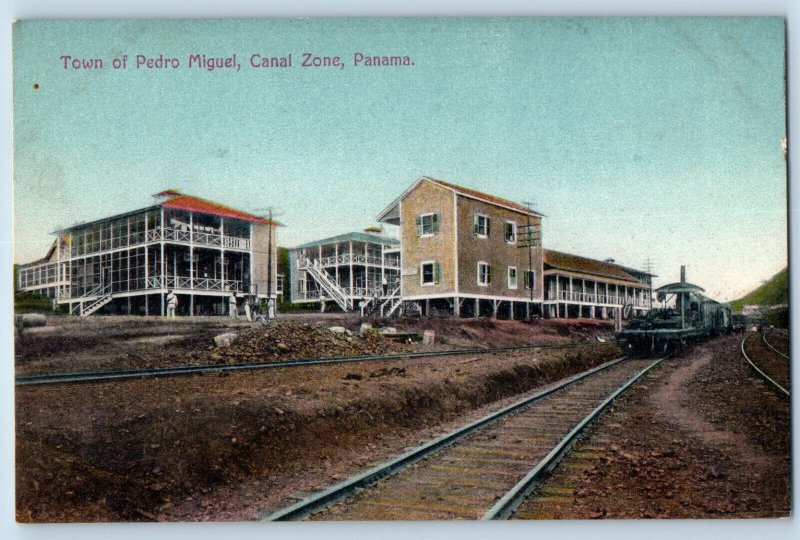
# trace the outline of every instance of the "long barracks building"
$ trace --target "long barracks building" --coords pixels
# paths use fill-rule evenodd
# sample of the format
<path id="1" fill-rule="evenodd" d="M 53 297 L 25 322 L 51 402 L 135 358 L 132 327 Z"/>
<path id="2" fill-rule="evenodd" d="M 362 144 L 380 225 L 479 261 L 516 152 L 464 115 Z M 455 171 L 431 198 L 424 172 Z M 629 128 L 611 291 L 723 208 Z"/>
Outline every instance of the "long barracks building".
<path id="1" fill-rule="evenodd" d="M 178 313 L 184 315 L 208 315 L 226 313 L 226 298 L 234 291 L 253 294 L 263 298 L 280 294 L 282 286 L 277 274 L 277 249 L 276 232 L 278 223 L 210 201 L 171 190 L 155 194 L 156 205 L 78 225 L 56 232 L 56 239 L 44 259 L 18 267 L 18 284 L 21 290 L 46 294 L 59 304 L 68 305 L 70 314 L 85 316 L 96 312 L 105 313 L 165 315 L 165 294 L 171 289 L 179 296 Z"/>
<path id="2" fill-rule="evenodd" d="M 289 300 L 298 303 L 336 304 L 341 310 L 388 316 L 402 312 L 463 317 L 488 316 L 509 319 L 537 316 L 547 318 L 613 318 L 619 311 L 625 316 L 644 313 L 652 307 L 652 274 L 637 269 L 542 248 L 542 214 L 509 200 L 430 177 L 419 178 L 376 216 L 379 222 L 399 227 L 398 239 L 374 230 L 350 233 L 307 243 L 290 250 Z M 277 223 L 207 200 L 170 190 L 158 193 L 153 206 L 61 230 L 44 259 L 19 267 L 18 282 L 21 290 L 45 293 L 58 303 L 68 305 L 70 313 L 84 316 L 95 312 L 164 315 L 166 291 L 173 289 L 179 297 L 179 315 L 224 314 L 230 290 L 266 297 L 283 295 L 283 282 L 277 271 Z"/>
<path id="3" fill-rule="evenodd" d="M 298 302 L 333 300 L 346 310 L 355 309 L 357 295 L 364 294 L 361 305 L 384 316 L 391 315 L 398 310 L 410 310 L 423 315 L 448 314 L 459 317 L 489 316 L 510 319 L 537 316 L 549 318 L 612 318 L 620 311 L 627 315 L 650 310 L 652 294 L 651 274 L 604 261 L 542 249 L 542 215 L 515 202 L 437 179 L 422 176 L 378 215 L 378 222 L 399 226 L 399 245 L 373 237 L 376 271 L 390 278 L 390 287 L 375 287 L 376 279 L 367 279 L 368 291 L 353 291 L 349 270 L 342 274 L 333 262 L 341 253 L 351 257 L 352 248 L 346 243 L 336 247 L 339 238 L 305 244 L 294 249 L 291 299 Z M 336 298 L 350 298 L 347 305 Z"/>

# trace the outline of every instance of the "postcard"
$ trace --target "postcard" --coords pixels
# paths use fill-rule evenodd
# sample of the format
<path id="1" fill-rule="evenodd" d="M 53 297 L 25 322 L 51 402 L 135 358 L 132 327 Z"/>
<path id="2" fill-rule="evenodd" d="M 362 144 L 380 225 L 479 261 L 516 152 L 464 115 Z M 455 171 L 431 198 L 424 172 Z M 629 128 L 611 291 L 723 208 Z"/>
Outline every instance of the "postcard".
<path id="1" fill-rule="evenodd" d="M 778 17 L 519 17 L 170 20 L 20 20 L 13 27 L 14 322 L 16 521 L 23 523 L 126 522 L 784 518 L 791 514 L 787 204 L 786 24 Z"/>

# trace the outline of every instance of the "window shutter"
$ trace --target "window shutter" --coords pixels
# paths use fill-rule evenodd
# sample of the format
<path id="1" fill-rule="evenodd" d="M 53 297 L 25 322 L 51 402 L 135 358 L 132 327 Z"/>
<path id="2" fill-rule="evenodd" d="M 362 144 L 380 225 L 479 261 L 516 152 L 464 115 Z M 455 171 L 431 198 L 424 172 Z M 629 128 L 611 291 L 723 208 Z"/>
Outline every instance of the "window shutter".
<path id="1" fill-rule="evenodd" d="M 422 227 L 422 219 L 421 215 L 416 217 L 416 222 L 417 232 L 418 236 L 422 236 L 423 232 Z"/>
<path id="2" fill-rule="evenodd" d="M 474 233 L 477 234 L 479 233 L 478 222 L 478 215 L 474 213 L 473 218 Z"/>
<path id="3" fill-rule="evenodd" d="M 434 281 L 435 283 L 439 283 L 441 279 L 441 264 L 439 263 L 435 263 L 434 268 L 435 273 L 434 276 Z"/>
<path id="4" fill-rule="evenodd" d="M 437 213 L 433 215 L 433 231 L 434 233 L 438 233 L 440 229 L 440 225 L 439 214 Z"/>
<path id="5" fill-rule="evenodd" d="M 486 226 L 485 231 L 486 236 L 488 237 L 490 234 L 490 218 L 487 216 L 485 219 Z"/>
<path id="6" fill-rule="evenodd" d="M 486 275 L 487 277 L 486 282 L 487 284 L 491 283 L 491 271 L 492 267 L 488 265 L 486 266 L 487 270 Z"/>

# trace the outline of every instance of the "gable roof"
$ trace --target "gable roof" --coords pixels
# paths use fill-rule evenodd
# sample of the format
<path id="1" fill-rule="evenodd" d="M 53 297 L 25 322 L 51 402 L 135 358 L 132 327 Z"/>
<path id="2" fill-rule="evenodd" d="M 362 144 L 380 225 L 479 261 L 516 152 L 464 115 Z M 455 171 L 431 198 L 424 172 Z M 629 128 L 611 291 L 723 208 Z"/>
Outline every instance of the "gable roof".
<path id="1" fill-rule="evenodd" d="M 264 224 L 270 224 L 269 220 L 234 208 L 201 198 L 183 194 L 174 188 L 153 194 L 153 197 L 167 199 L 150 206 L 117 214 L 94 220 L 76 223 L 68 227 L 53 231 L 54 234 L 85 228 L 101 223 L 139 214 L 162 207 L 196 212 L 214 215 L 219 217 L 235 219 Z M 283 226 L 280 222 L 273 220 L 272 224 L 276 226 Z"/>
<path id="2" fill-rule="evenodd" d="M 163 207 L 214 215 L 219 217 L 237 219 L 257 223 L 281 226 L 280 223 L 242 211 L 233 208 L 228 206 L 201 198 L 184 194 L 174 189 L 170 189 L 153 195 L 156 197 L 166 197 L 167 199 L 159 204 Z"/>
<path id="3" fill-rule="evenodd" d="M 454 192 L 458 195 L 485 202 L 496 206 L 501 207 L 534 217 L 544 217 L 543 215 L 515 202 L 451 183 L 425 176 L 423 176 L 416 181 L 380 213 L 376 220 L 380 222 L 385 221 L 402 199 L 403 199 L 422 182 L 429 182 Z"/>
<path id="4" fill-rule="evenodd" d="M 495 205 L 508 208 L 525 214 L 537 217 L 542 217 L 542 214 L 534 211 L 522 205 L 506 199 L 498 197 L 437 179 L 426 177 L 422 177 L 429 181 L 454 191 L 460 195 L 489 203 Z"/>
<path id="5" fill-rule="evenodd" d="M 57 244 L 57 240 L 52 243 L 45 256 L 39 259 L 26 263 L 19 263 L 17 266 L 20 268 L 25 268 L 51 262 L 55 262 L 52 259 L 56 249 Z"/>
<path id="6" fill-rule="evenodd" d="M 551 250 L 543 250 L 543 257 L 545 270 L 550 268 L 582 273 L 621 280 L 639 284 L 640 282 L 633 276 L 627 272 L 620 266 L 616 264 Z"/>

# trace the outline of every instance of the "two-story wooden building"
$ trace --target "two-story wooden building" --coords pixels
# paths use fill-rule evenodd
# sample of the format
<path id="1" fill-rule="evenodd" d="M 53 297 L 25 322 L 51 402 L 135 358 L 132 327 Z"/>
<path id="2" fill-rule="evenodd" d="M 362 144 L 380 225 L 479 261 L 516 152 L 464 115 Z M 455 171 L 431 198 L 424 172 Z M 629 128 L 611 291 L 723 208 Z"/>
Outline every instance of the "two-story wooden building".
<path id="1" fill-rule="evenodd" d="M 334 302 L 344 311 L 352 311 L 365 307 L 371 312 L 388 311 L 393 301 L 399 297 L 400 246 L 399 241 L 374 230 L 369 229 L 362 232 L 353 232 L 305 243 L 289 250 L 289 301 L 298 304 L 328 301 Z"/>
<path id="2" fill-rule="evenodd" d="M 377 221 L 399 226 L 402 302 L 417 302 L 425 316 L 445 311 L 458 316 L 499 316 L 505 318 L 519 318 L 541 313 L 543 297 L 541 214 L 515 202 L 428 177 L 421 177 L 379 214 Z"/>
<path id="3" fill-rule="evenodd" d="M 57 232 L 53 246 L 43 259 L 18 267 L 18 282 L 20 289 L 50 295 L 57 303 L 69 306 L 70 313 L 85 316 L 95 312 L 152 315 L 165 315 L 165 295 L 171 289 L 178 297 L 178 313 L 184 315 L 226 314 L 226 301 L 231 292 L 254 294 L 261 298 L 281 294 L 277 270 L 277 223 L 215 202 L 181 193 L 176 190 L 168 190 L 155 195 L 156 203 L 149 207 L 73 226 Z"/>

